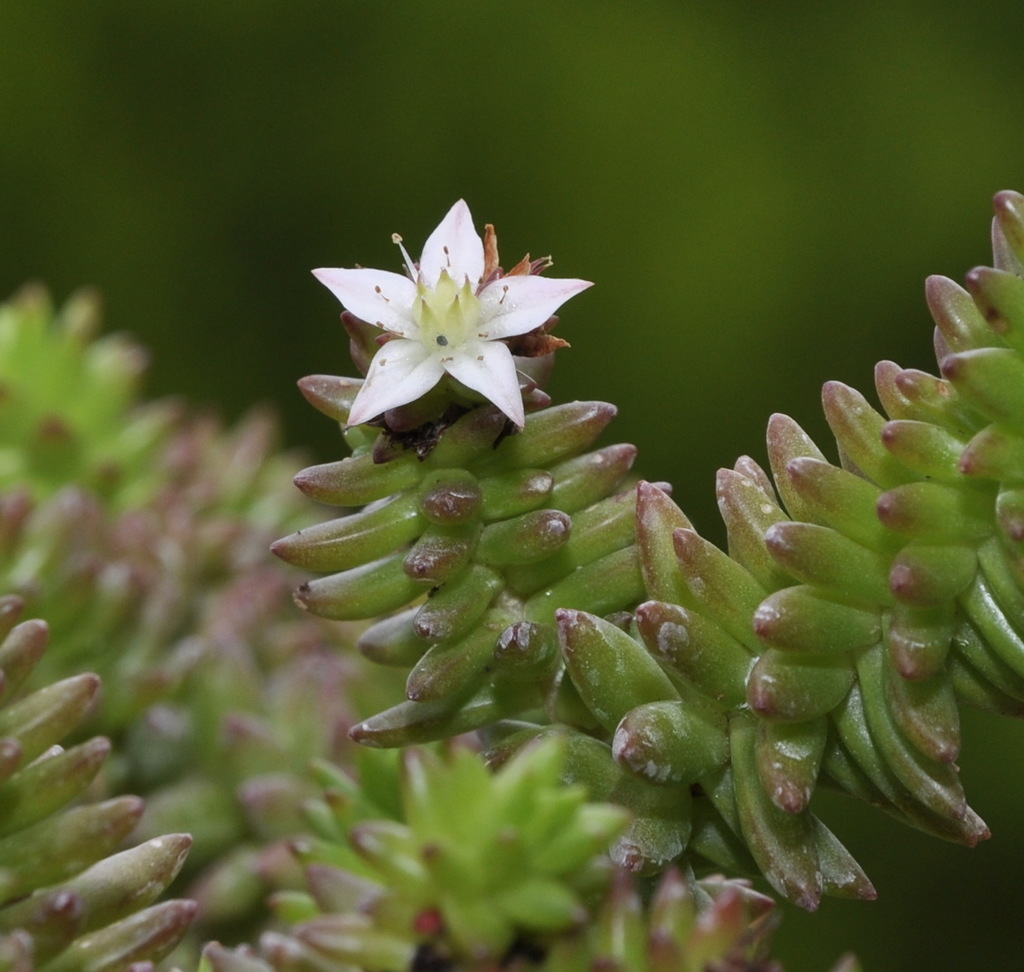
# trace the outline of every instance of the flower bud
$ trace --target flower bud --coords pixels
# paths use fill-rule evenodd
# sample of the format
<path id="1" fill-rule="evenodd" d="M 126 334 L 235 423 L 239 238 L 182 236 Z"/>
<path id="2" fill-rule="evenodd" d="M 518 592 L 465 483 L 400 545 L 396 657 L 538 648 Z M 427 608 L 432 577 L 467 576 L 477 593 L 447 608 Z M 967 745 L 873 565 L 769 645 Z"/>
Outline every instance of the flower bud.
<path id="1" fill-rule="evenodd" d="M 1024 253 L 1024 198 L 1017 192 L 1007 190 L 997 193 L 994 199 L 994 205 L 996 221 L 1005 240 L 1020 262 Z"/>
<path id="2" fill-rule="evenodd" d="M 810 522 L 825 524 L 870 550 L 881 551 L 898 548 L 903 542 L 879 521 L 876 512 L 876 504 L 882 491 L 874 484 L 848 470 L 812 458 L 795 458 L 786 464 L 782 475 L 804 502 L 816 511 Z"/>
<path id="3" fill-rule="evenodd" d="M 824 462 L 825 456 L 802 428 L 791 417 L 777 412 L 769 420 L 766 439 L 770 464 L 782 502 L 791 519 L 816 522 L 813 509 L 806 504 L 798 493 L 790 489 L 784 470 L 789 461 L 800 458 L 807 458 Z"/>
<path id="4" fill-rule="evenodd" d="M 415 539 L 423 529 L 423 519 L 419 514 L 415 500 L 412 496 L 402 495 L 381 504 L 376 504 L 354 514 L 310 526 L 271 544 L 271 551 L 292 565 L 313 571 L 342 571 L 381 558 Z"/>
<path id="5" fill-rule="evenodd" d="M 323 414 L 337 422 L 344 424 L 347 420 L 352 403 L 363 382 L 354 378 L 323 375 L 313 375 L 298 380 L 298 386 L 302 394 L 311 405 Z"/>
<path id="6" fill-rule="evenodd" d="M 556 460 L 577 454 L 591 444 L 618 413 L 613 405 L 601 402 L 573 402 L 545 409 L 531 416 L 522 432 L 505 440 L 498 451 L 506 464 L 515 466 L 548 468 Z"/>
<path id="7" fill-rule="evenodd" d="M 1018 469 L 1024 468 L 1024 437 L 1010 433 L 996 425 L 988 425 L 980 431 L 968 442 L 959 459 L 959 469 L 966 476 L 982 479 L 992 479 L 1003 480 L 1016 478 Z"/>
<path id="8" fill-rule="evenodd" d="M 499 634 L 513 619 L 505 612 L 493 609 L 461 639 L 454 641 L 444 641 L 433 645 L 414 666 L 409 675 L 406 687 L 407 698 L 419 702 L 430 702 L 445 698 L 464 698 L 479 686 L 488 673 L 492 662 L 495 642 Z"/>
<path id="9" fill-rule="evenodd" d="M 761 785 L 756 766 L 756 720 L 749 714 L 737 713 L 730 718 L 730 745 L 737 814 L 742 832 L 758 865 L 774 888 L 801 907 L 812 911 L 817 909 L 823 889 L 823 876 L 815 842 L 813 818 L 809 812 L 792 813 L 781 810 L 770 801 Z"/>
<path id="10" fill-rule="evenodd" d="M 940 545 L 912 542 L 900 551 L 892 565 L 889 575 L 889 586 L 893 594 L 903 603 L 913 607 L 923 608 L 937 606 L 954 599 L 972 582 L 977 568 L 977 554 L 972 546 Z"/>
<path id="11" fill-rule="evenodd" d="M 95 674 L 82 674 L 47 686 L 0 710 L 0 737 L 16 737 L 21 748 L 24 764 L 28 763 L 70 733 L 84 718 L 92 706 L 100 686 L 100 679 Z"/>
<path id="12" fill-rule="evenodd" d="M 609 554 L 581 567 L 555 583 L 531 596 L 525 605 L 524 614 L 527 620 L 551 623 L 555 610 L 565 604 L 573 604 L 580 610 L 599 615 L 606 615 L 635 603 L 643 597 L 644 587 L 636 548 L 632 545 Z"/>
<path id="13" fill-rule="evenodd" d="M 724 715 L 710 708 L 704 708 L 692 702 L 666 701 L 643 704 L 627 712 L 616 728 L 612 744 L 612 756 L 618 764 L 642 779 L 655 783 L 693 783 L 724 764 L 728 758 L 728 739 Z"/>
<path id="14" fill-rule="evenodd" d="M 912 481 L 916 477 L 902 463 L 886 450 L 880 437 L 887 420 L 873 409 L 858 391 L 840 382 L 830 381 L 823 386 L 822 401 L 826 419 L 838 443 L 844 467 L 857 471 L 885 488 Z"/>
<path id="15" fill-rule="evenodd" d="M 372 455 L 366 453 L 345 458 L 339 461 L 310 467 L 301 471 L 294 479 L 295 485 L 304 493 L 317 501 L 337 506 L 360 506 L 414 486 L 420 479 L 423 470 L 413 455 L 406 453 L 384 464 L 375 463 Z"/>
<path id="16" fill-rule="evenodd" d="M 452 526 L 466 523 L 473 520 L 478 516 L 482 502 L 482 491 L 479 483 L 473 475 L 463 470 L 439 470 L 427 475 L 420 486 L 419 509 L 430 522 L 443 526 Z"/>
<path id="17" fill-rule="evenodd" d="M 902 678 L 914 680 L 931 678 L 943 669 L 953 635 L 955 606 L 950 600 L 930 607 L 918 607 L 902 603 L 898 604 L 891 610 L 886 637 L 890 661 L 893 668 Z"/>
<path id="18" fill-rule="evenodd" d="M 609 732 L 613 732 L 620 720 L 630 709 L 648 702 L 678 699 L 678 694 L 669 679 L 639 643 L 620 629 L 596 616 L 580 611 L 560 609 L 555 612 L 564 661 L 574 683 L 588 707 Z"/>
<path id="19" fill-rule="evenodd" d="M 960 727 L 958 705 L 951 679 L 945 671 L 938 673 L 929 679 L 911 681 L 887 666 L 885 677 L 886 700 L 894 721 L 910 743 L 928 758 L 947 763 L 955 762 L 960 750 Z"/>
<path id="20" fill-rule="evenodd" d="M 934 275 L 927 278 L 925 291 L 928 305 L 946 346 L 954 353 L 974 348 L 997 346 L 999 342 L 968 293 L 951 279 L 942 276 Z"/>
<path id="21" fill-rule="evenodd" d="M 754 631 L 765 645 L 780 650 L 813 654 L 832 655 L 853 651 L 878 642 L 882 632 L 879 610 L 860 609 L 825 597 L 808 585 L 795 585 L 770 594 L 758 607 L 753 616 Z"/>
<path id="22" fill-rule="evenodd" d="M 765 547 L 765 532 L 774 524 L 788 519 L 787 514 L 775 503 L 769 500 L 756 482 L 732 470 L 720 469 L 716 478 L 718 507 L 728 532 L 729 555 L 748 569 L 765 589 L 771 590 L 791 583 L 791 579 Z"/>
<path id="23" fill-rule="evenodd" d="M 409 577 L 404 568 L 405 552 L 401 551 L 394 555 L 326 577 L 306 582 L 296 590 L 295 599 L 299 606 L 317 615 L 335 620 L 352 620 L 370 618 L 395 610 L 407 604 L 424 592 L 425 586 Z"/>
<path id="24" fill-rule="evenodd" d="M 419 583 L 437 587 L 454 577 L 467 565 L 476 551 L 480 528 L 475 522 L 458 526 L 444 527 L 435 525 L 427 528 L 408 552 L 403 559 L 403 570 L 409 578 Z"/>
<path id="25" fill-rule="evenodd" d="M 923 478 L 956 485 L 963 483 L 963 473 L 960 467 L 960 458 L 964 448 L 965 441 L 933 423 L 910 420 L 894 420 L 883 425 L 881 436 L 883 444 L 892 455 Z"/>
<path id="26" fill-rule="evenodd" d="M 480 516 L 486 522 L 504 520 L 514 517 L 546 505 L 552 505 L 549 500 L 555 480 L 549 471 L 538 469 L 516 469 L 491 475 L 480 480 L 481 496 Z"/>
<path id="27" fill-rule="evenodd" d="M 499 566 L 506 566 L 531 563 L 542 560 L 562 548 L 569 540 L 573 522 L 567 514 L 557 510 L 536 510 L 511 519 L 489 524 L 482 530 L 476 555 L 479 562 Z"/>
<path id="28" fill-rule="evenodd" d="M 1024 281 L 1015 273 L 988 267 L 976 267 L 966 275 L 966 287 L 972 296 L 977 307 L 993 331 L 1012 348 L 1019 352 L 1024 352 Z"/>
<path id="29" fill-rule="evenodd" d="M 992 529 L 991 513 L 992 497 L 987 489 L 961 489 L 931 481 L 920 481 L 898 486 L 882 494 L 877 503 L 878 517 L 885 526 L 901 535 L 926 543 L 945 544 L 977 541 L 989 535 Z"/>
<path id="30" fill-rule="evenodd" d="M 692 524 L 664 490 L 653 484 L 641 481 L 637 486 L 636 539 L 647 597 L 654 599 L 693 607 L 695 603 L 681 573 L 672 538 L 674 531 L 681 528 L 692 528 Z"/>
<path id="31" fill-rule="evenodd" d="M 746 677 L 754 660 L 748 650 L 717 625 L 696 612 L 666 602 L 648 601 L 638 606 L 635 617 L 639 633 L 649 651 L 659 662 L 724 709 L 731 709 L 746 703 Z"/>
<path id="32" fill-rule="evenodd" d="M 44 755 L 0 785 L 0 836 L 12 833 L 46 817 L 78 796 L 88 786 L 110 754 L 110 742 L 104 738 L 94 738 L 71 749 Z"/>
<path id="33" fill-rule="evenodd" d="M 608 495 L 619 486 L 633 465 L 637 451 L 635 445 L 619 444 L 596 450 L 560 463 L 550 469 L 555 482 L 551 502 L 554 507 L 570 513 L 585 509 Z"/>
<path id="34" fill-rule="evenodd" d="M 434 592 L 423 605 L 418 608 L 413 623 L 414 632 L 426 643 L 460 638 L 476 626 L 503 585 L 502 577 L 490 568 L 477 564 L 472 564 Z"/>
<path id="35" fill-rule="evenodd" d="M 747 683 L 747 696 L 751 709 L 763 718 L 794 722 L 806 721 L 831 712 L 844 698 L 854 681 L 854 671 L 844 656 L 816 656 L 777 651 L 769 648 L 753 665 Z"/>
<path id="36" fill-rule="evenodd" d="M 765 537 L 766 550 L 796 579 L 820 589 L 826 594 L 857 603 L 888 604 L 893 600 L 887 582 L 890 557 L 869 550 L 831 528 L 809 523 L 782 522 L 770 527 Z"/>
<path id="37" fill-rule="evenodd" d="M 990 420 L 1018 432 L 1024 432 L 1024 360 L 1017 351 L 1006 348 L 985 347 L 950 355 L 941 361 L 941 374 L 952 382 L 964 399 L 980 411 Z"/>
<path id="38" fill-rule="evenodd" d="M 676 553 L 692 600 L 696 602 L 701 612 L 720 625 L 732 636 L 754 652 L 760 651 L 760 645 L 753 631 L 750 619 L 766 592 L 747 570 L 693 530 L 679 529 L 673 535 Z"/>
<path id="39" fill-rule="evenodd" d="M 803 722 L 791 723 L 762 720 L 758 721 L 755 747 L 756 767 L 762 787 L 775 806 L 788 813 L 799 813 L 806 809 L 815 787 L 827 738 L 828 724 L 824 716 Z"/>

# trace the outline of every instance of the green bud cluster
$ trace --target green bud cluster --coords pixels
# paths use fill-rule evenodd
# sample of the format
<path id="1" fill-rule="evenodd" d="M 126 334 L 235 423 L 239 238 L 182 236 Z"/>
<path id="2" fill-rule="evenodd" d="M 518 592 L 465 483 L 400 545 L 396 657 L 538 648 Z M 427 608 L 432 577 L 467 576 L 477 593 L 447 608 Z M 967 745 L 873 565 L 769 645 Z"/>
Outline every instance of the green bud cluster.
<path id="1" fill-rule="evenodd" d="M 361 653 L 378 663 L 408 670 L 405 701 L 358 724 L 352 738 L 375 746 L 396 746 L 448 737 L 529 712 L 571 704 L 559 686 L 561 664 L 555 620 L 556 610 L 567 605 L 602 614 L 630 608 L 642 596 L 643 586 L 635 542 L 635 489 L 617 493 L 631 468 L 636 449 L 622 444 L 585 452 L 614 416 L 614 407 L 596 401 L 550 406 L 539 400 L 520 434 L 505 436 L 505 417 L 493 406 L 478 407 L 449 424 L 420 427 L 413 448 L 405 448 L 402 436 L 362 426 L 344 432 L 353 454 L 347 459 L 303 470 L 294 480 L 302 491 L 323 503 L 360 509 L 278 541 L 272 549 L 291 564 L 329 574 L 299 587 L 295 598 L 308 612 L 343 620 L 380 618 L 358 640 Z M 330 417 L 344 423 L 358 384 L 348 379 L 314 375 L 300 384 L 309 401 Z"/>
<path id="2" fill-rule="evenodd" d="M 675 869 L 667 873 L 645 909 L 635 879 L 625 870 L 610 868 L 603 849 L 628 816 L 612 804 L 587 803 L 584 788 L 560 783 L 568 753 L 565 740 L 557 736 L 523 748 L 492 774 L 469 749 L 455 748 L 442 755 L 412 748 L 398 761 L 375 751 L 362 758 L 360 786 L 335 768 L 322 767 L 327 796 L 310 808 L 320 837 L 297 848 L 306 865 L 309 893 L 278 896 L 277 909 L 288 930 L 264 934 L 257 949 L 206 948 L 202 972 L 400 972 L 412 968 L 450 969 L 454 972 L 483 972 L 500 968 L 560 972 L 599 968 L 632 972 L 695 972 L 709 968 L 749 968 L 766 957 L 772 902 L 743 883 L 715 877 L 699 882 Z"/>
<path id="3" fill-rule="evenodd" d="M 121 796 L 101 802 L 88 802 L 88 790 L 103 769 L 111 748 L 108 739 L 93 736 L 66 749 L 60 744 L 85 722 L 101 687 L 98 676 L 82 673 L 31 691 L 25 687 L 47 646 L 48 630 L 38 619 L 17 623 L 24 606 L 18 597 L 0 597 L 0 967 L 35 972 L 77 972 L 88 969 L 114 969 L 157 960 L 171 950 L 188 928 L 197 907 L 191 900 L 156 901 L 181 869 L 192 840 L 186 833 L 163 835 L 119 851 L 143 813 L 143 802 L 135 796 Z"/>

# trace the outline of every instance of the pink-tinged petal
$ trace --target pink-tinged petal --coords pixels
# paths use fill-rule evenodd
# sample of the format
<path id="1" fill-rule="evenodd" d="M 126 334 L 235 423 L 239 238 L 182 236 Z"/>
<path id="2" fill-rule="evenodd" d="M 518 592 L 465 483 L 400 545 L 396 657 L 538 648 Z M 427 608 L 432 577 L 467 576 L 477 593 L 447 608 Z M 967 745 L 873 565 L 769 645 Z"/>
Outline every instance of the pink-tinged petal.
<path id="1" fill-rule="evenodd" d="M 332 268 L 320 268 L 312 271 L 315 277 L 337 297 L 348 311 L 363 320 L 405 337 L 416 337 L 418 328 L 412 317 L 412 308 L 417 295 L 416 284 L 402 275 L 386 271 L 363 268 L 352 269 Z"/>
<path id="2" fill-rule="evenodd" d="M 502 339 L 527 333 L 545 322 L 566 300 L 592 286 L 592 282 L 571 278 L 564 279 L 517 275 L 499 278 L 487 286 L 480 294 L 482 325 L 480 330 L 488 340 Z"/>
<path id="3" fill-rule="evenodd" d="M 467 341 L 458 353 L 443 362 L 445 370 L 464 385 L 480 393 L 493 403 L 521 429 L 525 423 L 524 408 L 514 361 L 510 351 L 504 344 Z"/>
<path id="4" fill-rule="evenodd" d="M 419 267 L 424 282 L 431 286 L 435 285 L 443 268 L 447 269 L 453 280 L 460 286 L 468 276 L 472 290 L 476 288 L 484 271 L 484 255 L 483 242 L 475 230 L 469 208 L 463 200 L 459 200 L 430 235 L 424 245 Z"/>
<path id="5" fill-rule="evenodd" d="M 364 423 L 390 409 L 415 401 L 436 385 L 444 373 L 437 355 L 433 355 L 418 342 L 396 339 L 386 343 L 373 358 L 366 378 L 354 400 L 347 424 L 352 426 Z"/>

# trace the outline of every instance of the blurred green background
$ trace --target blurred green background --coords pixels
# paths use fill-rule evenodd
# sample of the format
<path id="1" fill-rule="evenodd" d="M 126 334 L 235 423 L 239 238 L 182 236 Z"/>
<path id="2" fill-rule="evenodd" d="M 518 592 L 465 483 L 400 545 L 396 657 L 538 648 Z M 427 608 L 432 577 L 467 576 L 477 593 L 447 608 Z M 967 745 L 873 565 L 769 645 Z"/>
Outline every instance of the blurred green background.
<path id="1" fill-rule="evenodd" d="M 479 224 L 495 223 L 507 266 L 525 252 L 555 255 L 555 274 L 595 280 L 595 288 L 565 306 L 559 333 L 574 344 L 561 358 L 552 391 L 557 399 L 605 398 L 621 408 L 612 436 L 640 445 L 642 474 L 675 483 L 676 497 L 710 538 L 721 538 L 713 498 L 714 470 L 746 451 L 763 461 L 763 428 L 770 411 L 788 411 L 825 443 L 817 389 L 834 377 L 868 391 L 876 359 L 933 367 L 921 282 L 932 271 L 956 277 L 987 259 L 990 198 L 1000 188 L 1024 188 L 1024 7 L 1016 0 L 885 2 L 484 2 L 372 0 L 0 0 L 0 289 L 5 295 L 27 279 L 44 280 L 60 298 L 84 283 L 103 288 L 110 327 L 130 330 L 154 351 L 151 393 L 182 392 L 234 416 L 253 400 L 274 400 L 284 415 L 288 443 L 307 445 L 323 460 L 339 456 L 336 428 L 305 405 L 293 385 L 305 373 L 351 373 L 334 298 L 308 275 L 313 266 L 400 267 L 390 234 L 400 230 L 413 252 L 456 198 L 466 197 Z M 1019 968 L 1024 834 L 1014 809 L 1024 802 L 1024 741 L 1020 727 L 971 719 L 962 762 L 968 793 L 997 836 L 975 852 L 940 845 L 834 800 L 825 813 L 875 878 L 882 900 L 874 905 L 827 902 L 817 917 L 786 913 L 777 948 L 790 970 L 824 970 L 843 949 L 855 949 L 873 970 Z"/>

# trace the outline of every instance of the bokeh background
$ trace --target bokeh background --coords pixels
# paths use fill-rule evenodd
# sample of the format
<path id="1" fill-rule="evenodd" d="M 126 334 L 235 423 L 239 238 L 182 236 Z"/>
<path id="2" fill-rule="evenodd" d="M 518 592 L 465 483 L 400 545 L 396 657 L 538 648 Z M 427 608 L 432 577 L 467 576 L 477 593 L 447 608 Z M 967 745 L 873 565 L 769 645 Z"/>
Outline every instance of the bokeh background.
<path id="1" fill-rule="evenodd" d="M 674 482 L 677 498 L 707 536 L 721 538 L 713 497 L 714 471 L 745 451 L 763 461 L 763 428 L 771 411 L 789 412 L 826 443 L 817 390 L 830 377 L 869 389 L 876 359 L 932 367 L 922 280 L 933 271 L 958 278 L 988 257 L 990 198 L 1000 188 L 1024 188 L 1024 8 L 1018 0 L 814 2 L 519 0 L 514 3 L 447 0 L 0 0 L 0 293 L 31 279 L 45 281 L 59 299 L 85 283 L 104 290 L 109 326 L 131 331 L 153 350 L 152 394 L 182 393 L 236 417 L 252 400 L 273 400 L 284 417 L 286 439 L 325 460 L 339 456 L 338 431 L 301 401 L 293 383 L 308 372 L 351 373 L 335 300 L 308 275 L 313 266 L 400 267 L 390 234 L 400 230 L 414 252 L 453 201 L 465 196 L 478 221 L 495 223 L 507 265 L 528 251 L 556 256 L 555 274 L 593 279 L 597 286 L 565 307 L 559 333 L 574 344 L 561 358 L 553 389 L 556 399 L 603 398 L 620 405 L 613 438 L 639 444 L 643 475 Z M 1019 726 L 969 718 L 963 764 L 968 793 L 997 836 L 975 851 L 937 844 L 835 799 L 822 812 L 866 866 L 882 896 L 875 905 L 827 901 L 816 917 L 787 910 L 776 949 L 790 971 L 826 969 L 845 948 L 857 950 L 869 970 L 1020 968 L 1024 854 L 1024 734 Z"/>

